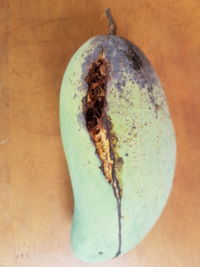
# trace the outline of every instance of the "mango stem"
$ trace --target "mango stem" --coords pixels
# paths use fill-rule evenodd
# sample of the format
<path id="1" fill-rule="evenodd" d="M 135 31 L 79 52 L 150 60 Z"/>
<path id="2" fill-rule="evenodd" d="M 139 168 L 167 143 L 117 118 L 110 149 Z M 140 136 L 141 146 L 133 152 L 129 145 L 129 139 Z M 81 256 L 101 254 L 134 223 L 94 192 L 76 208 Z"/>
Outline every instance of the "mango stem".
<path id="1" fill-rule="evenodd" d="M 109 30 L 109 34 L 112 35 L 116 35 L 117 30 L 117 26 L 112 16 L 110 8 L 107 8 L 105 14 L 106 12 L 106 15 L 108 20 L 109 26 L 108 24 Z"/>

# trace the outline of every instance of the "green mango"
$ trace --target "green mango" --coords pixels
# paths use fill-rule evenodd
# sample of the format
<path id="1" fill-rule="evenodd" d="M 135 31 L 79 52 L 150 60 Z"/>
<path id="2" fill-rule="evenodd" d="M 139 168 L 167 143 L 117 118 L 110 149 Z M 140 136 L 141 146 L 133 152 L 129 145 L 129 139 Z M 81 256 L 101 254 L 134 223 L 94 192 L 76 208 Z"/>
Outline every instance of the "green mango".
<path id="1" fill-rule="evenodd" d="M 111 34 L 95 36 L 82 45 L 70 60 L 62 82 L 60 98 L 60 120 L 62 140 L 71 178 L 74 198 L 74 210 L 71 234 L 72 249 L 77 257 L 84 261 L 91 262 L 103 261 L 114 258 L 129 251 L 141 241 L 150 230 L 159 217 L 167 201 L 172 185 L 175 165 L 176 151 L 175 137 L 173 127 L 164 93 L 157 76 L 148 60 L 141 50 L 129 41 Z"/>

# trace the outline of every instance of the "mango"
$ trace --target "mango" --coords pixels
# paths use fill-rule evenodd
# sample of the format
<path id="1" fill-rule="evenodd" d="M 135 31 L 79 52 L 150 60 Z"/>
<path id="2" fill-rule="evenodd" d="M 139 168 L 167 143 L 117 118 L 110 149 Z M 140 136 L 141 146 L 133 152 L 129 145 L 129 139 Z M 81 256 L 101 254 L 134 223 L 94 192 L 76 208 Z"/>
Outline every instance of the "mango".
<path id="1" fill-rule="evenodd" d="M 142 51 L 135 45 L 126 39 L 116 36 L 116 27 L 109 9 L 107 15 L 109 20 L 110 34 L 95 36 L 82 45 L 72 57 L 66 69 L 62 83 L 60 97 L 60 121 L 62 140 L 71 178 L 74 198 L 74 210 L 71 234 L 71 242 L 74 253 L 79 259 L 88 262 L 96 262 L 112 259 L 132 249 L 142 240 L 159 218 L 167 201 L 172 185 L 174 173 L 176 156 L 176 145 L 174 131 L 165 95 L 158 78 L 149 61 Z"/>

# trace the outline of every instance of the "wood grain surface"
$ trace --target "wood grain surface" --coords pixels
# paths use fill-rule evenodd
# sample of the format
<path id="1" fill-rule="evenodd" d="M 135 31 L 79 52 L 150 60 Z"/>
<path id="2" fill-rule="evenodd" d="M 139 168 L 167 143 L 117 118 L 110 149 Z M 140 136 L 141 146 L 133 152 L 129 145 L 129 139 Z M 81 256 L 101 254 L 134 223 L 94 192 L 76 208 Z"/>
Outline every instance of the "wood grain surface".
<path id="1" fill-rule="evenodd" d="M 200 39 L 199 35 L 200 23 L 200 0 L 184 0 L 180 1 L 166 0 L 117 1 L 106 0 L 95 1 L 89 0 L 33 0 L 0 0 L 0 158 L 0 267 L 77 267 L 82 266 L 125 267 L 200 267 L 200 140 L 199 136 L 200 126 Z M 110 7 L 118 25 L 118 34 L 132 41 L 142 49 L 151 61 L 165 89 L 177 136 L 177 165 L 173 189 L 166 207 L 160 219 L 153 229 L 137 247 L 125 255 L 108 262 L 97 264 L 83 263 L 73 256 L 70 246 L 70 231 L 73 208 L 73 198 L 69 176 L 61 142 L 59 126 L 59 94 L 62 77 L 66 66 L 73 53 L 91 36 L 107 33 L 107 21 L 103 15 L 106 7 Z"/>

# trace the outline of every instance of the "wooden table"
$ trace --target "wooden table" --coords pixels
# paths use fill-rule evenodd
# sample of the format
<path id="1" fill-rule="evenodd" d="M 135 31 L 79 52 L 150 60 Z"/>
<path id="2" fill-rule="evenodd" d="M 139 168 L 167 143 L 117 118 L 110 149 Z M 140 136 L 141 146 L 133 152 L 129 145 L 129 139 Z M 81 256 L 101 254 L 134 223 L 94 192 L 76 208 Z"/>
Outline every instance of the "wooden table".
<path id="1" fill-rule="evenodd" d="M 195 267 L 200 266 L 200 157 L 199 149 L 200 113 L 200 74 L 200 40 L 199 36 L 200 20 L 200 0 L 165 1 L 159 0 L 124 1 L 60 0 L 27 1 L 23 0 L 0 0 L 0 7 L 0 115 L 0 267 L 48 267 L 111 266 L 166 267 Z M 94 35 L 107 33 L 107 22 L 103 14 L 106 7 L 111 8 L 118 25 L 118 33 L 138 45 L 150 59 L 162 82 L 167 96 L 176 131 L 178 156 L 174 185 L 169 201 L 159 221 L 142 242 L 132 251 L 110 262 L 95 264 L 83 263 L 73 256 L 70 246 L 70 230 L 73 207 L 73 200 L 70 180 L 60 138 L 58 109 L 60 85 L 65 68 L 70 58 L 79 46 L 89 38 Z"/>

